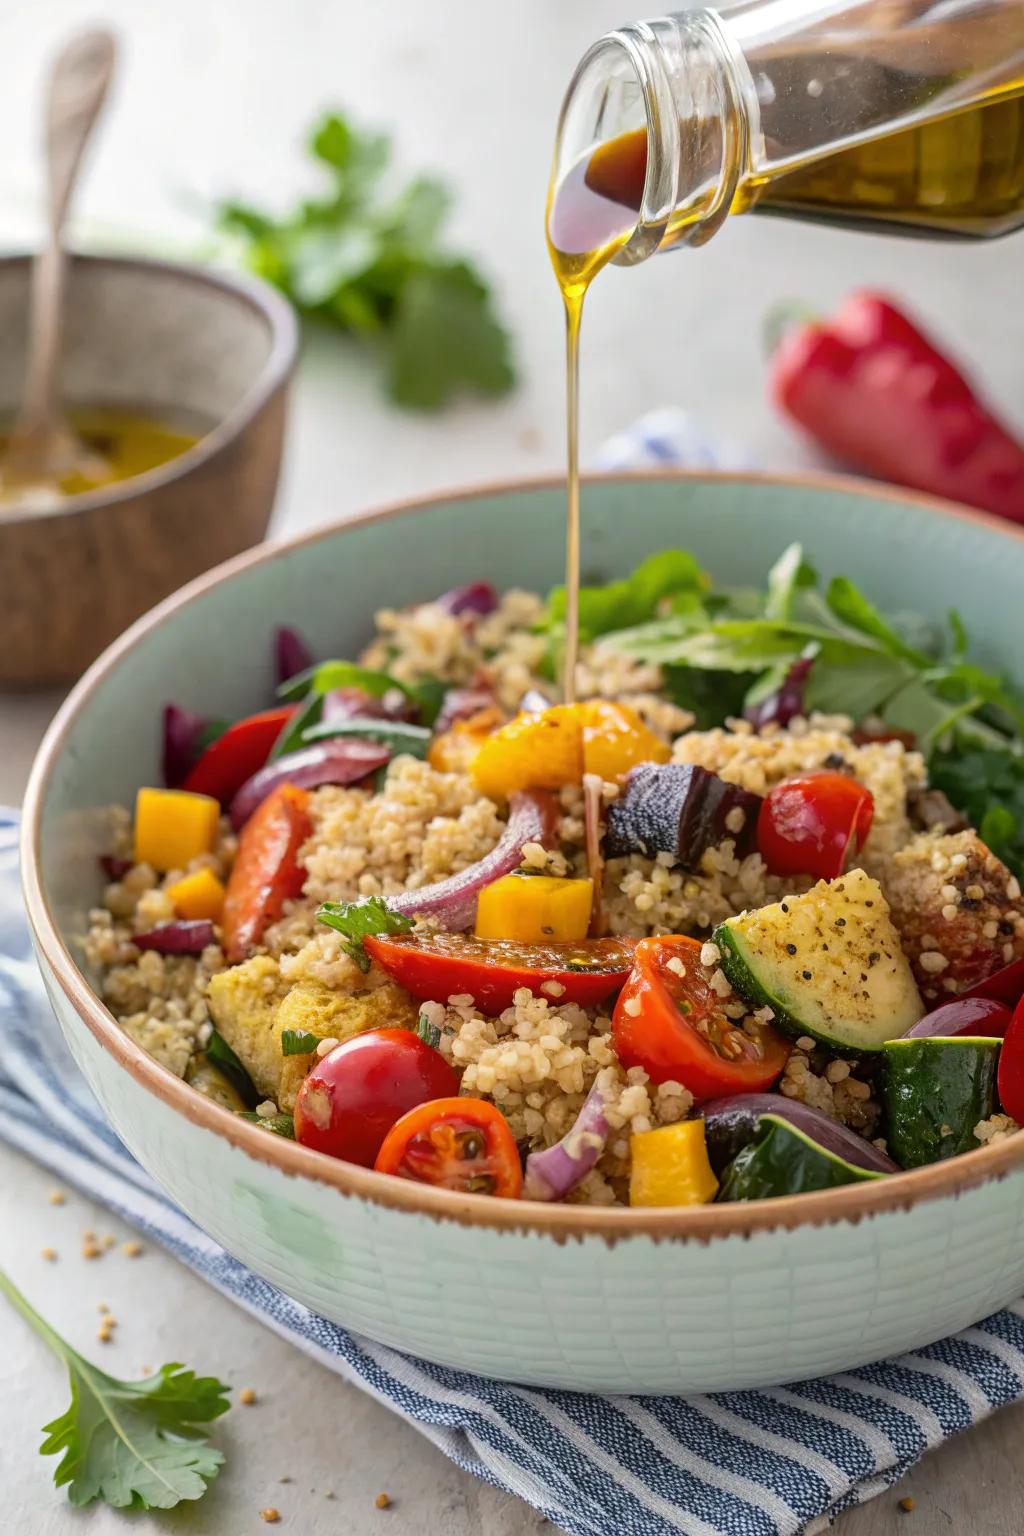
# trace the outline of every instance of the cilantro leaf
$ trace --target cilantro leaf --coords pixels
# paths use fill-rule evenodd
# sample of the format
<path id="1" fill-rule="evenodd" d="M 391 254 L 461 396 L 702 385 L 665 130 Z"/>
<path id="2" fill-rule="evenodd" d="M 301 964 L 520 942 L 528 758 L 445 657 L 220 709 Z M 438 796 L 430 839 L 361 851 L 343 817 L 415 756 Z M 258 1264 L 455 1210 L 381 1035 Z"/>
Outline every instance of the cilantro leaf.
<path id="1" fill-rule="evenodd" d="M 929 777 L 931 784 L 945 793 L 951 802 L 978 830 L 983 841 L 1019 878 L 1024 877 L 1024 754 L 1006 747 L 977 747 L 962 741 L 957 734 L 950 748 L 934 752 L 929 763 Z"/>
<path id="2" fill-rule="evenodd" d="M 707 578 L 693 556 L 683 550 L 666 550 L 652 555 L 640 564 L 629 577 L 597 586 L 581 586 L 579 601 L 581 639 L 586 642 L 605 634 L 633 628 L 654 619 L 662 601 L 689 597 L 697 600 L 695 604 L 685 605 L 695 625 L 706 618 L 698 598 L 707 586 Z M 548 628 L 564 625 L 566 606 L 565 587 L 557 586 L 550 593 L 545 623 Z"/>
<path id="3" fill-rule="evenodd" d="M 317 909 L 316 918 L 341 934 L 345 951 L 363 972 L 369 971 L 370 962 L 363 946 L 363 938 L 380 934 L 399 934 L 411 931 L 413 924 L 409 918 L 390 909 L 382 898 L 374 896 L 362 902 L 348 903 L 324 903 Z"/>
<path id="4" fill-rule="evenodd" d="M 209 1445 L 202 1427 L 228 1410 L 228 1388 L 216 1378 L 199 1376 L 177 1363 L 165 1364 L 157 1374 L 139 1382 L 122 1382 L 98 1369 L 76 1352 L 39 1315 L 1 1270 L 0 1291 L 68 1368 L 72 1398 L 67 1411 L 44 1427 L 43 1455 L 62 1455 L 53 1477 L 57 1486 L 67 1486 L 70 1503 L 80 1507 L 99 1499 L 116 1508 L 167 1509 L 202 1496 L 222 1465 L 224 1454 Z"/>
<path id="5" fill-rule="evenodd" d="M 300 1055 L 307 1054 L 315 1050 L 320 1041 L 321 1037 L 310 1032 L 300 1030 L 284 1029 L 281 1036 L 281 1050 L 283 1056 Z"/>
<path id="6" fill-rule="evenodd" d="M 398 404 L 434 411 L 465 390 L 493 396 L 507 392 L 515 383 L 508 336 L 497 318 L 488 288 L 476 269 L 443 247 L 443 228 L 452 203 L 448 188 L 432 177 L 417 177 L 395 192 L 389 177 L 390 142 L 387 136 L 361 130 L 339 113 L 330 113 L 313 128 L 308 147 L 326 181 L 323 193 L 278 216 L 238 201 L 223 201 L 216 211 L 217 225 L 228 243 L 228 253 L 288 295 L 303 315 L 375 344 L 382 355 L 389 393 Z"/>
<path id="7" fill-rule="evenodd" d="M 438 1048 L 441 1037 L 441 1031 L 439 1027 L 431 1022 L 425 1015 L 420 1015 L 415 1033 L 426 1044 L 434 1049 Z"/>

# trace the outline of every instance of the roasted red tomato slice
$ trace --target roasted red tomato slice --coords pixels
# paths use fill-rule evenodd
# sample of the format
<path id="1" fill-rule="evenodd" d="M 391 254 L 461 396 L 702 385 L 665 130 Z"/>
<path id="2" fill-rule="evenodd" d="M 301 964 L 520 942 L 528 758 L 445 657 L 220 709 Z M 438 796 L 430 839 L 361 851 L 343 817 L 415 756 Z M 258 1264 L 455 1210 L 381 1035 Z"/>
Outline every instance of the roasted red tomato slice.
<path id="1" fill-rule="evenodd" d="M 633 964 L 635 940 L 615 938 L 537 945 L 520 944 L 513 941 L 480 939 L 470 935 L 438 933 L 433 935 L 367 938 L 364 942 L 368 954 L 415 998 L 443 1002 L 456 994 L 471 994 L 480 1011 L 494 1017 L 511 1005 L 516 990 L 525 987 L 558 1003 L 574 1002 L 587 1007 L 598 1005 L 622 987 Z M 544 993 L 545 984 L 555 983 Z"/>
<path id="2" fill-rule="evenodd" d="M 506 1119 L 492 1103 L 474 1098 L 452 1097 L 424 1103 L 402 1116 L 389 1131 L 373 1165 L 379 1171 L 459 1192 L 518 1198 L 522 1188 L 522 1169 L 518 1150 Z"/>
<path id="3" fill-rule="evenodd" d="M 698 1103 L 726 1094 L 764 1091 L 780 1076 L 792 1049 L 786 1040 L 767 1024 L 752 1035 L 726 1016 L 721 998 L 711 984 L 711 973 L 700 962 L 701 943 L 688 936 L 646 938 L 637 944 L 633 970 L 619 997 L 613 1016 L 613 1042 L 623 1068 L 642 1067 L 655 1084 L 673 1080 L 684 1085 Z"/>
<path id="4" fill-rule="evenodd" d="M 1000 1049 L 997 1072 L 997 1086 L 1000 1105 L 1004 1112 L 1020 1124 L 1024 1124 L 1024 999 L 1017 1005 Z"/>
<path id="5" fill-rule="evenodd" d="M 190 771 L 181 787 L 190 792 L 206 794 L 226 804 L 243 784 L 265 764 L 276 741 L 296 710 L 294 703 L 276 707 L 245 718 L 232 725 L 208 747 Z"/>
<path id="6" fill-rule="evenodd" d="M 809 874 L 821 879 L 833 879 L 843 874 L 864 843 L 871 829 L 874 805 L 870 791 L 853 778 L 836 772 L 822 771 L 789 778 L 771 789 L 761 805 L 757 830 L 758 849 L 770 873 L 781 875 Z"/>

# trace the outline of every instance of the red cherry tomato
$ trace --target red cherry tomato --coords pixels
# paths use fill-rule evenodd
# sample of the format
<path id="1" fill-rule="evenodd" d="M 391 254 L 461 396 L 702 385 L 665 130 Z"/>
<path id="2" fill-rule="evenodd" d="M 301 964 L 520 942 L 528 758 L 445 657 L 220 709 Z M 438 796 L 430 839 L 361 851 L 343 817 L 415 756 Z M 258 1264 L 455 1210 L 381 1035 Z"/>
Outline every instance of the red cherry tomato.
<path id="1" fill-rule="evenodd" d="M 760 808 L 757 831 L 758 849 L 769 871 L 777 876 L 806 874 L 829 880 L 842 875 L 865 842 L 872 824 L 874 804 L 870 791 L 854 779 L 840 773 L 824 771 L 791 777 L 771 789 Z"/>
<path id="2" fill-rule="evenodd" d="M 722 999 L 712 987 L 709 970 L 700 963 L 701 942 L 685 936 L 647 938 L 637 943 L 634 968 L 619 997 L 613 1016 L 613 1042 L 623 1068 L 642 1067 L 654 1083 L 680 1081 L 699 1102 L 730 1094 L 765 1091 L 780 1076 L 792 1048 L 776 1031 L 766 1024 L 753 1037 L 726 1016 Z"/>
<path id="3" fill-rule="evenodd" d="M 1004 1112 L 1019 1124 L 1024 1125 L 1024 999 L 1017 1005 L 1000 1049 L 997 1073 L 997 1087 L 1000 1104 Z"/>
<path id="4" fill-rule="evenodd" d="M 275 743 L 296 709 L 294 703 L 273 708 L 242 719 L 231 726 L 209 746 L 192 768 L 181 787 L 187 791 L 209 795 L 226 805 L 242 785 L 265 764 Z"/>
<path id="5" fill-rule="evenodd" d="M 348 1039 L 316 1063 L 301 1085 L 293 1112 L 297 1141 L 329 1155 L 370 1168 L 389 1130 L 406 1112 L 425 1101 L 458 1093 L 459 1076 L 440 1054 L 407 1029 L 373 1029 Z"/>
<path id="6" fill-rule="evenodd" d="M 523 1177 L 519 1153 L 507 1121 L 491 1102 L 465 1097 L 450 1097 L 422 1104 L 401 1117 L 390 1130 L 373 1164 L 378 1171 L 464 1193 L 471 1193 L 516 1198 L 521 1194 Z"/>
<path id="7" fill-rule="evenodd" d="M 538 994 L 545 983 L 556 982 L 561 988 L 556 1001 L 595 1007 L 621 988 L 633 964 L 634 940 L 615 938 L 535 945 L 499 940 L 479 939 L 471 935 L 438 933 L 395 937 L 368 937 L 363 941 L 368 954 L 415 998 L 444 1002 L 455 994 L 470 994 L 481 1011 L 495 1017 L 512 1004 L 515 991 L 525 987 Z"/>

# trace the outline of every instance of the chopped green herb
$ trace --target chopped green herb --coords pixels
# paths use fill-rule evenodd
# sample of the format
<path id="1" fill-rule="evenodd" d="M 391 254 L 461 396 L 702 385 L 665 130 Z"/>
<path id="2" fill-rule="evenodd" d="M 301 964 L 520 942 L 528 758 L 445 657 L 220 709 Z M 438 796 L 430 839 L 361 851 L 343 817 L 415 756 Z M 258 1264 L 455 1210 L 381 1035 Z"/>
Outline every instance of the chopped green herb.
<path id="1" fill-rule="evenodd" d="M 441 1029 L 431 1022 L 425 1015 L 421 1015 L 415 1032 L 422 1041 L 433 1049 L 438 1048 L 441 1038 Z"/>
<path id="2" fill-rule="evenodd" d="M 381 698 L 390 692 L 396 691 L 415 701 L 417 697 L 416 690 L 410 685 L 401 682 L 388 673 L 363 667 L 356 663 L 340 660 L 326 660 L 288 680 L 278 689 L 278 696 L 286 701 L 302 700 L 312 693 L 322 696 L 341 688 L 355 688 L 375 698 Z"/>
<path id="3" fill-rule="evenodd" d="M 63 1454 L 54 1474 L 55 1485 L 67 1487 L 70 1503 L 80 1507 L 99 1499 L 118 1509 L 171 1509 L 183 1500 L 196 1500 L 203 1495 L 223 1464 L 223 1454 L 208 1444 L 204 1426 L 227 1410 L 229 1388 L 214 1377 L 200 1377 L 176 1363 L 164 1365 L 157 1374 L 136 1383 L 118 1380 L 98 1369 L 76 1352 L 45 1322 L 1 1270 L 0 1291 L 68 1368 L 72 1397 L 68 1411 L 44 1427 L 43 1455 Z"/>
<path id="4" fill-rule="evenodd" d="M 294 1140 L 295 1136 L 293 1115 L 286 1112 L 280 1112 L 274 1116 L 264 1117 L 253 1111 L 239 1112 L 239 1117 L 257 1125 L 271 1133 Z"/>
<path id="5" fill-rule="evenodd" d="M 399 934 L 411 931 L 413 924 L 409 918 L 390 909 L 381 897 L 371 897 L 364 901 L 353 903 L 324 903 L 317 909 L 316 918 L 341 934 L 345 951 L 364 973 L 369 970 L 370 962 L 363 946 L 364 937 L 382 934 Z"/>
<path id="6" fill-rule="evenodd" d="M 320 1041 L 321 1037 L 306 1031 L 290 1029 L 284 1029 L 281 1036 L 281 1047 L 282 1055 L 286 1056 L 307 1054 L 315 1050 Z"/>
<path id="7" fill-rule="evenodd" d="M 205 1047 L 206 1058 L 221 1071 L 235 1089 L 241 1098 L 249 1107 L 253 1107 L 259 1100 L 260 1096 L 245 1066 L 218 1030 L 213 1029 Z"/>
<path id="8" fill-rule="evenodd" d="M 227 201 L 216 210 L 218 226 L 230 248 L 246 266 L 287 294 L 304 315 L 361 339 L 381 353 L 390 397 L 401 404 L 424 410 L 439 409 L 465 390 L 495 396 L 507 392 L 515 383 L 508 336 L 496 317 L 488 287 L 473 267 L 441 246 L 440 235 L 452 201 L 445 185 L 431 178 L 417 178 L 395 193 L 388 185 L 389 138 L 359 130 L 338 113 L 325 116 L 312 132 L 308 145 L 328 183 L 322 196 L 300 200 L 292 212 L 280 218 L 244 203 Z"/>

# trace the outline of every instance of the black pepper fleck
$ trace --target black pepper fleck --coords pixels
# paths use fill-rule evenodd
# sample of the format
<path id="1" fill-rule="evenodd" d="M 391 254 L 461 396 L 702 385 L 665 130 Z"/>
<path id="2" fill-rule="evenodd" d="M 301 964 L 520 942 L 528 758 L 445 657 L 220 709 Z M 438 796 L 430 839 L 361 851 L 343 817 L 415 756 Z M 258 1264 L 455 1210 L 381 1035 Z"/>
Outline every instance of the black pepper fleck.
<path id="1" fill-rule="evenodd" d="M 787 953 L 792 956 L 797 954 L 797 946 L 789 942 L 786 946 Z"/>

